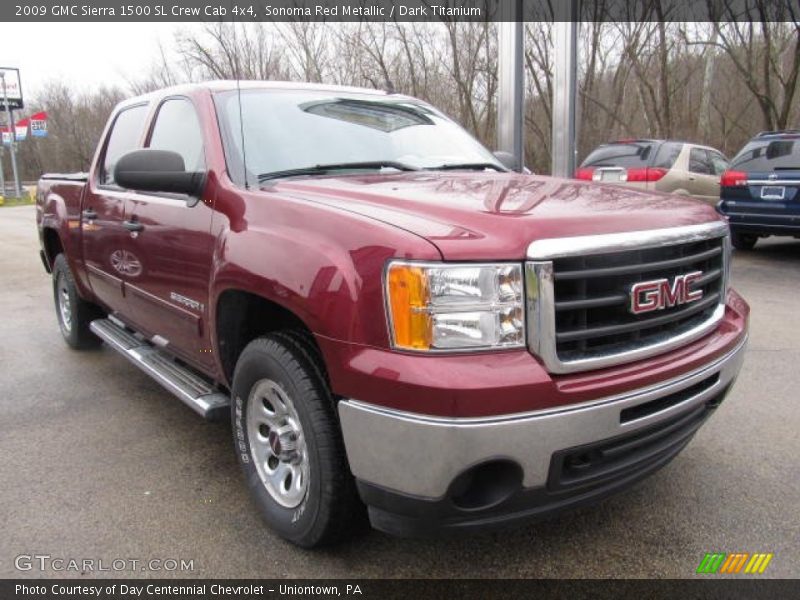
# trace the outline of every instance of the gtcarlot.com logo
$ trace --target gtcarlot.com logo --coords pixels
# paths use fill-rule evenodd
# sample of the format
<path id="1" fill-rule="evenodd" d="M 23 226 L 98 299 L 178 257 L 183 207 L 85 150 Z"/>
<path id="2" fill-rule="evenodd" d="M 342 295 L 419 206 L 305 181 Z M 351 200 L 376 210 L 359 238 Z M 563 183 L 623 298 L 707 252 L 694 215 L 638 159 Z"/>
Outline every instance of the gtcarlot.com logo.
<path id="1" fill-rule="evenodd" d="M 696 571 L 699 574 L 763 574 L 773 557 L 773 553 L 706 553 Z"/>
<path id="2" fill-rule="evenodd" d="M 127 571 L 131 572 L 146 571 L 159 572 L 194 571 L 194 560 L 177 558 L 151 558 L 147 559 L 133 558 L 116 558 L 112 559 L 92 558 L 54 557 L 48 554 L 21 554 L 16 557 L 14 563 L 16 569 L 20 571 L 42 571 L 65 572 L 118 572 Z"/>

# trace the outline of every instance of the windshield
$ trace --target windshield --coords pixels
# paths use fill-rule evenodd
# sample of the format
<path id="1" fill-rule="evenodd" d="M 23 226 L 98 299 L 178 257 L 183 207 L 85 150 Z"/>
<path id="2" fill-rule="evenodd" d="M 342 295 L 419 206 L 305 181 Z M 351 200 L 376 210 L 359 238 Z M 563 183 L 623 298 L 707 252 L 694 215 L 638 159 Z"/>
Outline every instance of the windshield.
<path id="1" fill-rule="evenodd" d="M 229 172 L 233 180 L 243 184 L 242 153 L 242 129 L 244 138 L 248 184 L 271 178 L 271 174 L 292 175 L 298 170 L 309 170 L 311 174 L 320 174 L 320 166 L 334 165 L 339 170 L 350 163 L 359 163 L 355 169 L 394 172 L 400 169 L 445 168 L 449 165 L 474 165 L 505 170 L 493 155 L 459 126 L 428 105 L 408 98 L 346 93 L 311 91 L 242 90 L 241 97 L 242 128 L 237 91 L 216 94 L 215 100 L 224 140 Z"/>
<path id="2" fill-rule="evenodd" d="M 777 169 L 800 169 L 800 138 L 757 139 L 748 143 L 732 161 L 731 168 L 747 171 L 771 171 Z"/>

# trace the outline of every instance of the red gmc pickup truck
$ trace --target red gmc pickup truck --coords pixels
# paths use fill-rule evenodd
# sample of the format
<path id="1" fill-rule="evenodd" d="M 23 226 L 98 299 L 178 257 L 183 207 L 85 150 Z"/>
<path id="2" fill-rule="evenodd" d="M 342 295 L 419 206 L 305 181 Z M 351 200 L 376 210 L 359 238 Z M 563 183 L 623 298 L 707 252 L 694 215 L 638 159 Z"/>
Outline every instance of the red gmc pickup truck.
<path id="1" fill-rule="evenodd" d="M 206 418 L 231 418 L 234 447 L 250 490 L 267 523 L 282 536 L 305 548 L 331 542 L 355 530 L 366 514 L 374 527 L 400 536 L 489 528 L 533 519 L 595 501 L 636 482 L 673 459 L 723 399 L 740 371 L 747 335 L 748 306 L 729 286 L 730 247 L 727 224 L 704 203 L 619 187 L 510 172 L 501 161 L 435 108 L 411 97 L 368 90 L 299 84 L 217 82 L 163 90 L 123 102 L 113 112 L 88 174 L 43 176 L 37 194 L 37 216 L 44 266 L 52 274 L 56 313 L 63 337 L 74 349 L 104 344 L 122 354 Z"/>

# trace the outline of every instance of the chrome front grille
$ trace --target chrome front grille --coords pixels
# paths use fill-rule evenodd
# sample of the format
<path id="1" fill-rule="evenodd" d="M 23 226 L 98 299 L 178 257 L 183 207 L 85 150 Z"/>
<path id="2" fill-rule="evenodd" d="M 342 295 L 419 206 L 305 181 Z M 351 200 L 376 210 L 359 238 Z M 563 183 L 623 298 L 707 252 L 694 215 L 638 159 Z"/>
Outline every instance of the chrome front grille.
<path id="1" fill-rule="evenodd" d="M 714 328 L 724 313 L 724 296 L 727 285 L 728 251 L 727 225 L 721 222 L 700 225 L 629 233 L 543 240 L 532 243 L 528 249 L 527 280 L 529 344 L 531 351 L 542 359 L 550 371 L 558 373 L 595 369 L 637 360 L 673 349 L 697 339 Z M 703 273 L 690 289 L 703 291 L 702 298 L 696 301 L 642 314 L 630 312 L 631 288 L 635 283 L 664 279 L 672 282 L 675 277 L 696 271 Z"/>

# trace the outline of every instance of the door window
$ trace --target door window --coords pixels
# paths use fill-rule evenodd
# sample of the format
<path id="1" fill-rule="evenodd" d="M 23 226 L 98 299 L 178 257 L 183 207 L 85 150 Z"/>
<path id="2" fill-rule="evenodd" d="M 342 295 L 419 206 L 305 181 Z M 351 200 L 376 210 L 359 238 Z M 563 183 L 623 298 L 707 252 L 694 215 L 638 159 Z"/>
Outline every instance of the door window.
<path id="1" fill-rule="evenodd" d="M 113 170 L 116 163 L 121 156 L 137 148 L 141 135 L 147 111 L 147 105 L 139 105 L 124 110 L 120 112 L 113 123 L 106 148 L 99 179 L 101 185 L 115 185 Z"/>
<path id="2" fill-rule="evenodd" d="M 153 149 L 166 150 L 178 153 L 183 158 L 186 171 L 201 171 L 205 169 L 205 161 L 202 134 L 199 119 L 191 102 L 184 98 L 173 98 L 164 102 L 159 109 L 150 139 L 149 147 Z"/>
<path id="3" fill-rule="evenodd" d="M 689 171 L 700 174 L 709 175 L 714 175 L 714 168 L 708 157 L 708 153 L 705 149 L 699 148 L 691 148 L 689 160 Z"/>

